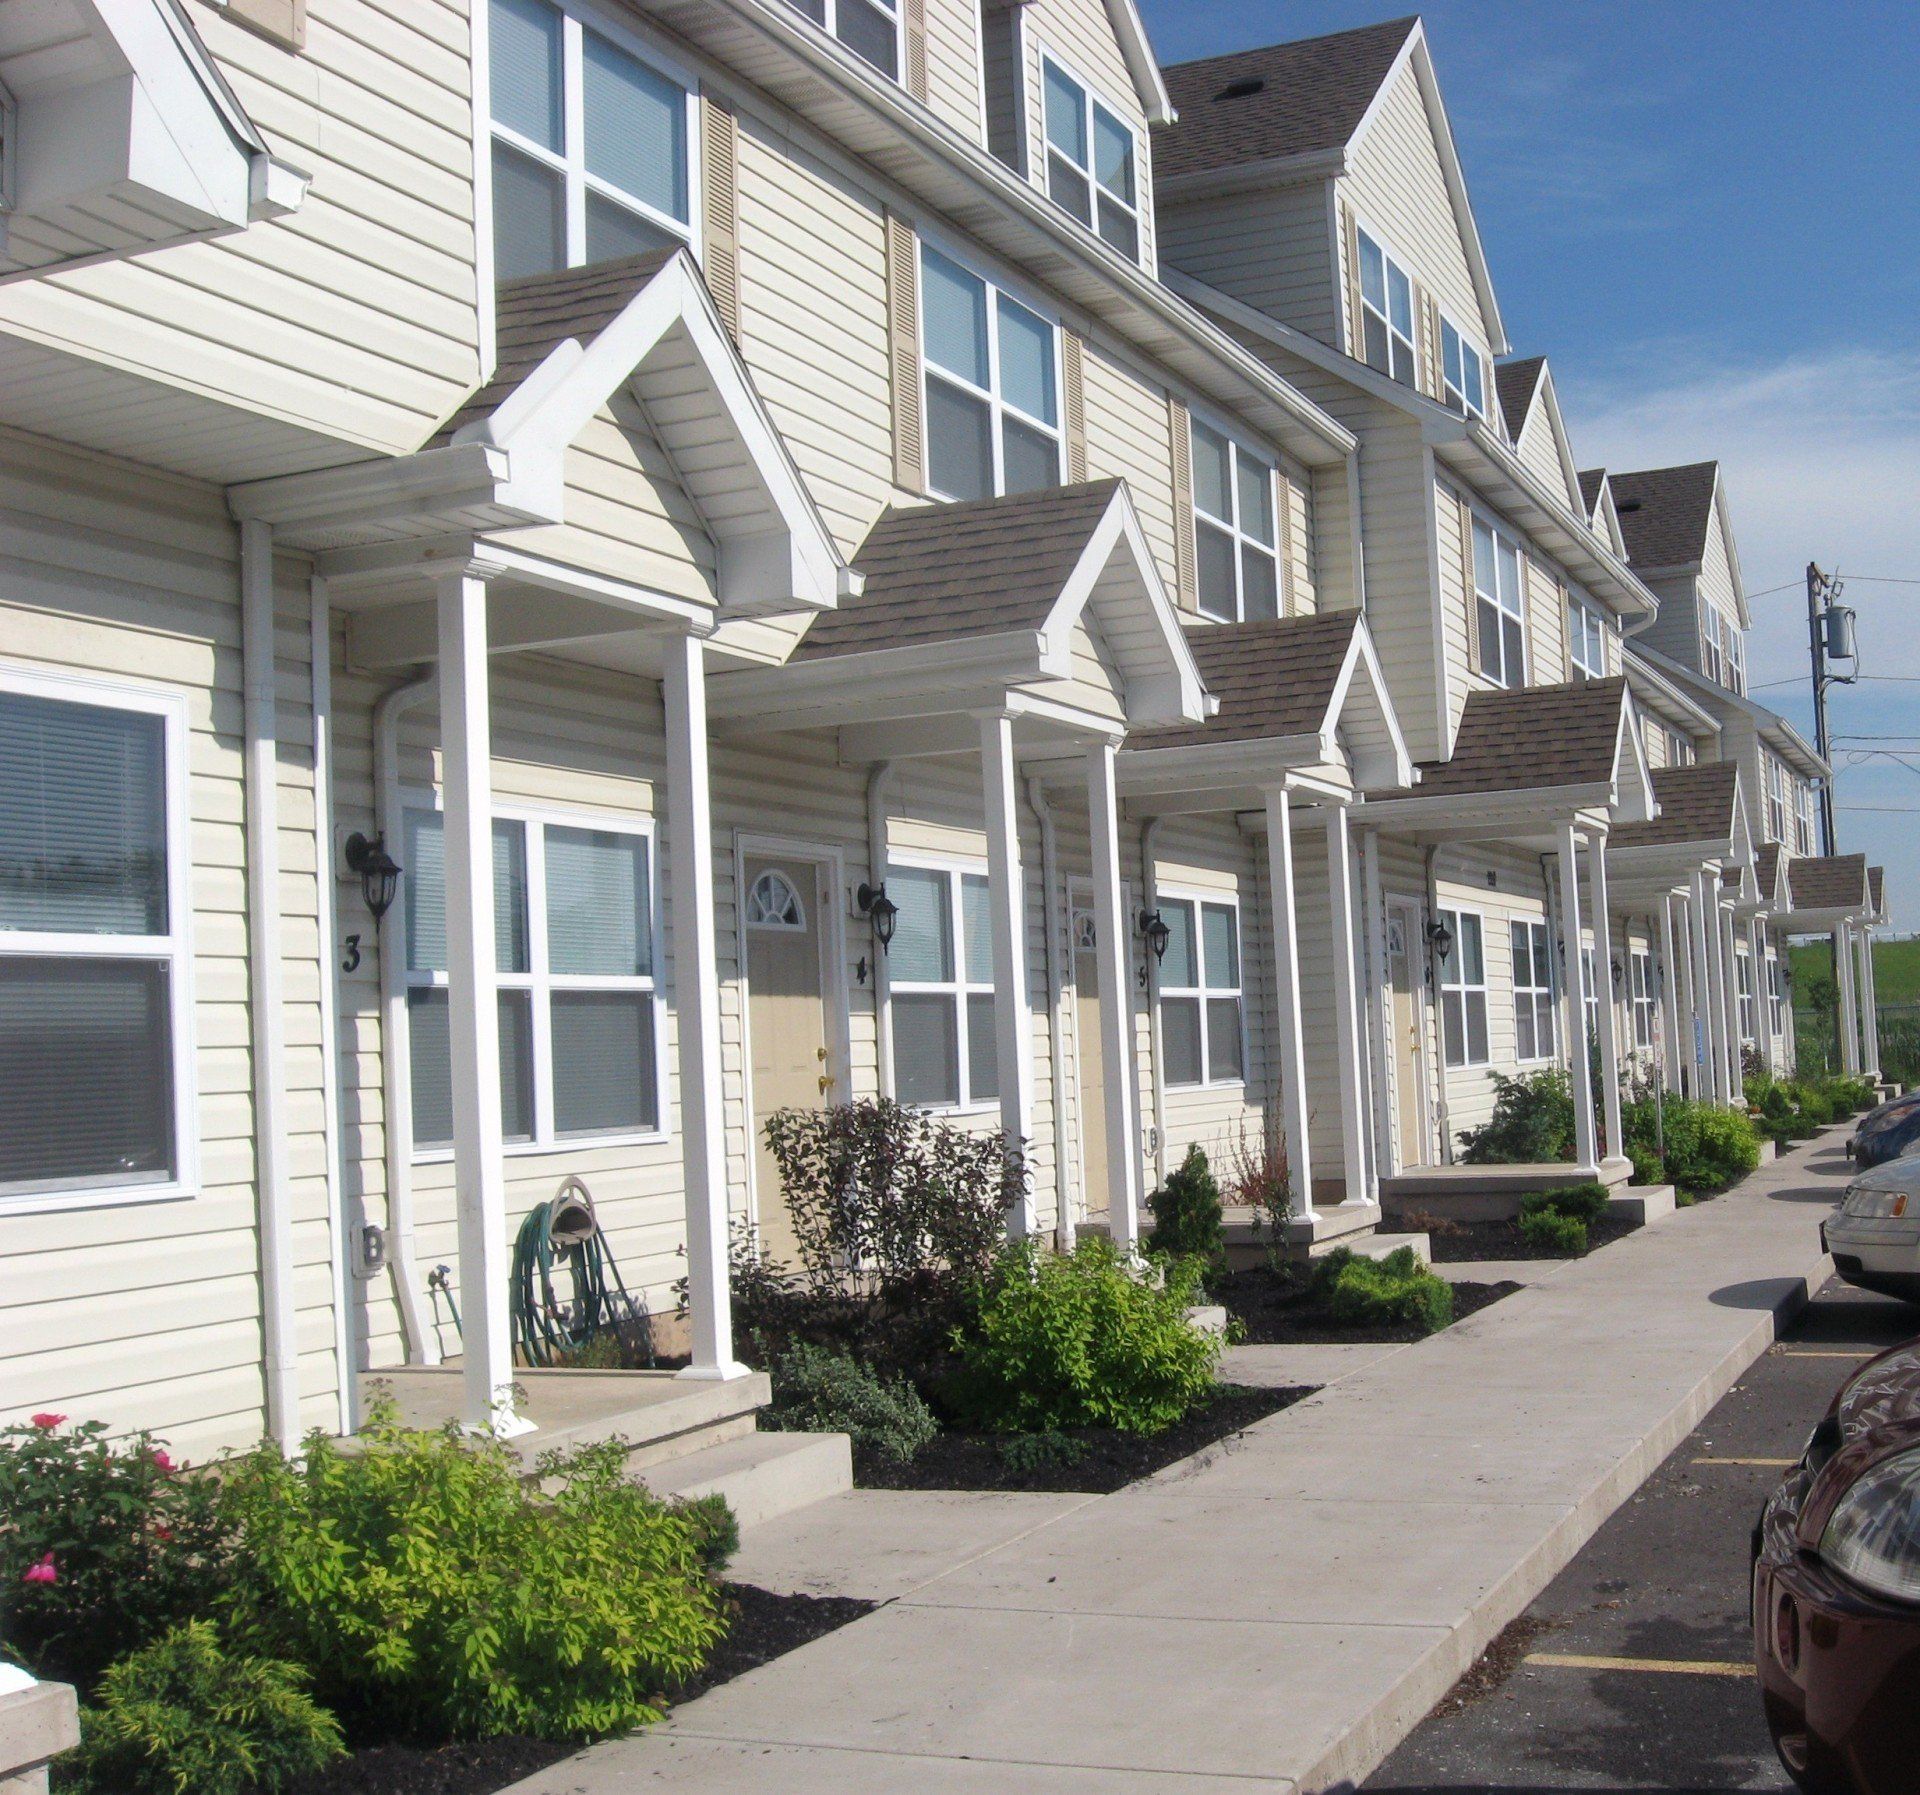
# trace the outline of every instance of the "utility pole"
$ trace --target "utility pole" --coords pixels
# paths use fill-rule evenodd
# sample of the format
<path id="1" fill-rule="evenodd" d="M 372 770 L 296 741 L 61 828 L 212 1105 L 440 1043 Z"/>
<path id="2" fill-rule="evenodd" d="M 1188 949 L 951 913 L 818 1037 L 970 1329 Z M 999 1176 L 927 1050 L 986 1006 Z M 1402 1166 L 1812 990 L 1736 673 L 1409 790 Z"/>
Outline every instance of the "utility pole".
<path id="1" fill-rule="evenodd" d="M 1836 814 L 1826 695 L 1831 684 L 1853 684 L 1858 673 L 1836 674 L 1831 669 L 1831 661 L 1858 662 L 1854 612 L 1836 603 L 1844 587 L 1837 577 L 1825 574 L 1811 561 L 1806 570 L 1812 686 L 1817 752 L 1829 770 L 1821 785 L 1822 852 L 1829 857 L 1837 852 Z"/>

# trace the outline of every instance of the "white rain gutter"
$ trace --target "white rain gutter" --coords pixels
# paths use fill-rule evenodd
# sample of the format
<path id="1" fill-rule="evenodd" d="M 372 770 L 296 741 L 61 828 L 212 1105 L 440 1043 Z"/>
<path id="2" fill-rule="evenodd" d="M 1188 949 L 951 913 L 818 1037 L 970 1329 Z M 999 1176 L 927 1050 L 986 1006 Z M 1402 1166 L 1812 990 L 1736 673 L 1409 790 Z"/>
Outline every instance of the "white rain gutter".
<path id="1" fill-rule="evenodd" d="M 1030 776 L 1027 782 L 1028 801 L 1040 825 L 1043 899 L 1045 912 L 1043 932 L 1047 994 L 1053 1126 L 1053 1150 L 1056 1204 L 1055 1241 L 1060 1252 L 1072 1252 L 1075 1240 L 1075 1225 L 1071 1205 L 1071 1184 L 1066 1143 L 1066 1108 L 1065 1071 L 1061 1031 L 1061 1005 L 1063 994 L 1058 936 L 1062 910 L 1059 889 L 1055 818 L 1040 777 Z"/>
<path id="2" fill-rule="evenodd" d="M 279 882 L 277 693 L 275 659 L 275 591 L 272 532 L 266 524 L 248 519 L 240 524 L 243 675 L 246 884 L 249 972 L 250 1069 L 267 1432 L 285 1454 L 296 1452 L 300 1436 L 297 1346 L 294 1310 L 292 1224 L 284 1150 L 286 1113 Z"/>
<path id="3" fill-rule="evenodd" d="M 442 1361 L 437 1338 L 424 1313 L 414 1254 L 412 1091 L 403 956 L 381 937 L 379 958 L 386 1196 L 390 1264 L 410 1364 L 435 1365 Z M 404 814 L 399 767 L 398 730 L 402 714 L 438 694 L 437 674 L 429 674 L 388 691 L 376 704 L 374 715 L 376 831 L 391 845 L 402 842 Z"/>
<path id="4" fill-rule="evenodd" d="M 1455 1164 L 1451 1124 L 1448 1069 L 1445 1056 L 1444 1022 L 1438 992 L 1432 945 L 1424 937 L 1425 927 L 1437 919 L 1439 908 L 1436 864 L 1439 847 L 1430 844 L 1425 851 L 1425 878 L 1426 914 L 1423 925 L 1420 963 L 1427 995 L 1425 1009 L 1436 1017 L 1439 1051 L 1436 1055 L 1436 1103 L 1439 1127 L 1441 1164 Z M 1424 1035 L 1427 1024 L 1423 1015 L 1421 1026 Z"/>

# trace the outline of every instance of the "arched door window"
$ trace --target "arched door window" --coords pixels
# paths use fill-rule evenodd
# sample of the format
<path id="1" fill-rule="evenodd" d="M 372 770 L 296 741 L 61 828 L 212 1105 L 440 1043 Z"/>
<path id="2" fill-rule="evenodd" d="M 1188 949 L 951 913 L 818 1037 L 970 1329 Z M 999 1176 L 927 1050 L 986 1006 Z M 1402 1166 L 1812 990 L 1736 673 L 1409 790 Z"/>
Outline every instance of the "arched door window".
<path id="1" fill-rule="evenodd" d="M 770 868 L 757 878 L 749 891 L 746 907 L 746 923 L 749 928 L 801 932 L 807 928 L 804 907 L 796 887 L 783 871 Z"/>

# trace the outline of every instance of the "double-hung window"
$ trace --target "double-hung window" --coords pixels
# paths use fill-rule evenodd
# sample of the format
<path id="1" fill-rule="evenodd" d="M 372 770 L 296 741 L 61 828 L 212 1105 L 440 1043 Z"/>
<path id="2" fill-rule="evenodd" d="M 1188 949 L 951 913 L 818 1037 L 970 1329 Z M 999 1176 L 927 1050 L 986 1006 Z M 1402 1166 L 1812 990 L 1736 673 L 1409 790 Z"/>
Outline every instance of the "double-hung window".
<path id="1" fill-rule="evenodd" d="M 185 709 L 172 698 L 0 671 L 0 1209 L 119 1200 L 178 1193 L 193 1180 L 191 982 L 187 939 Z"/>
<path id="2" fill-rule="evenodd" d="M 1357 231 L 1360 278 L 1362 358 L 1372 367 L 1409 386 L 1417 386 L 1412 281 L 1405 269 L 1392 258 L 1366 229 Z"/>
<path id="3" fill-rule="evenodd" d="M 1784 769 L 1778 761 L 1768 757 L 1766 763 L 1768 839 L 1783 844 L 1787 839 L 1787 818 L 1786 777 Z"/>
<path id="4" fill-rule="evenodd" d="M 1795 802 L 1797 817 L 1797 853 L 1804 857 L 1817 853 L 1813 788 L 1808 781 L 1796 781 Z"/>
<path id="5" fill-rule="evenodd" d="M 536 1147 L 660 1132 L 661 1111 L 652 838 L 642 827 L 497 815 L 491 839 L 503 1134 L 509 1142 Z M 453 1139 L 443 820 L 438 811 L 415 807 L 406 814 L 405 893 L 408 1005 L 414 1146 L 424 1154 L 446 1149 Z"/>
<path id="6" fill-rule="evenodd" d="M 1555 1055 L 1556 1034 L 1550 933 L 1544 921 L 1514 921 L 1510 923 L 1516 1034 L 1516 1058 L 1523 1062 L 1549 1060 Z"/>
<path id="7" fill-rule="evenodd" d="M 1166 1084 L 1170 1087 L 1213 1086 L 1240 1082 L 1246 1072 L 1238 911 L 1233 903 L 1191 898 L 1171 898 L 1161 894 L 1158 912 L 1170 931 L 1167 952 L 1159 964 L 1157 979 Z"/>
<path id="8" fill-rule="evenodd" d="M 1739 1025 L 1743 1044 L 1752 1044 L 1757 1038 L 1756 991 L 1753 965 L 1750 950 L 1736 949 L 1736 961 Z"/>
<path id="9" fill-rule="evenodd" d="M 1047 190 L 1053 201 L 1134 262 L 1139 260 L 1141 244 L 1136 137 L 1124 121 L 1049 56 L 1043 58 L 1043 94 Z"/>
<path id="10" fill-rule="evenodd" d="M 974 1109 L 998 1100 L 992 940 L 988 880 L 985 874 L 958 868 L 903 866 L 896 862 L 887 869 L 887 893 L 898 907 L 888 966 L 896 1099 L 905 1105 Z"/>
<path id="11" fill-rule="evenodd" d="M 1062 479 L 1057 325 L 931 247 L 923 245 L 921 291 L 927 473 L 930 488 L 937 496 L 961 500 L 1046 488 Z"/>
<path id="12" fill-rule="evenodd" d="M 1198 605 L 1205 614 L 1228 622 L 1276 618 L 1279 613 L 1279 572 L 1277 546 L 1274 467 L 1196 418 L 1191 427 Z"/>
<path id="13" fill-rule="evenodd" d="M 1766 961 L 1772 1034 L 1777 1041 L 1785 1033 L 1785 984 L 1781 962 L 1776 955 L 1770 955 Z"/>
<path id="14" fill-rule="evenodd" d="M 1486 417 L 1486 357 L 1448 320 L 1443 318 L 1441 327 L 1444 388 L 1443 400 L 1451 408 L 1481 419 Z"/>
<path id="15" fill-rule="evenodd" d="M 1722 634 L 1718 612 L 1711 605 L 1703 605 L 1701 611 L 1700 631 L 1701 665 L 1704 676 L 1715 684 L 1723 684 Z"/>
<path id="16" fill-rule="evenodd" d="M 1586 1034 L 1590 1052 L 1598 1040 L 1599 1024 L 1599 1002 L 1596 975 L 1596 962 L 1594 948 L 1585 945 L 1581 951 L 1581 981 L 1583 1001 L 1585 1009 Z"/>
<path id="17" fill-rule="evenodd" d="M 1442 909 L 1438 918 L 1451 937 L 1448 951 L 1438 962 L 1444 1062 L 1449 1067 L 1479 1066 L 1489 1063 L 1488 991 L 1485 962 L 1483 921 L 1479 914 Z"/>
<path id="18" fill-rule="evenodd" d="M 1683 766 L 1692 764 L 1694 759 L 1694 746 L 1691 738 L 1679 730 L 1669 729 L 1665 732 L 1669 766 Z"/>
<path id="19" fill-rule="evenodd" d="M 1472 524 L 1478 671 L 1495 683 L 1513 690 L 1526 684 L 1524 581 L 1524 561 L 1516 544 L 1508 536 L 1476 516 Z"/>
<path id="20" fill-rule="evenodd" d="M 1725 682 L 1729 689 L 1743 695 L 1746 689 L 1746 674 L 1744 658 L 1744 637 L 1737 620 L 1723 615 L 1720 620 L 1722 654 Z"/>
<path id="21" fill-rule="evenodd" d="M 1568 599 L 1568 634 L 1570 663 L 1577 674 L 1593 678 L 1603 678 L 1606 672 L 1605 639 L 1606 625 L 1599 611 L 1580 597 L 1570 593 Z"/>
<path id="22" fill-rule="evenodd" d="M 788 0 L 789 4 L 833 36 L 856 55 L 892 79 L 899 79 L 901 23 L 898 0 Z"/>
<path id="23" fill-rule="evenodd" d="M 692 234 L 695 113 L 691 87 L 555 0 L 488 0 L 494 255 L 496 277 L 508 278 L 611 259 L 690 241 Z"/>
<path id="24" fill-rule="evenodd" d="M 1636 1050 L 1651 1050 L 1655 1043 L 1655 1014 L 1657 998 L 1652 950 L 1636 950 L 1630 952 L 1630 994 L 1632 1017 L 1633 1043 Z"/>

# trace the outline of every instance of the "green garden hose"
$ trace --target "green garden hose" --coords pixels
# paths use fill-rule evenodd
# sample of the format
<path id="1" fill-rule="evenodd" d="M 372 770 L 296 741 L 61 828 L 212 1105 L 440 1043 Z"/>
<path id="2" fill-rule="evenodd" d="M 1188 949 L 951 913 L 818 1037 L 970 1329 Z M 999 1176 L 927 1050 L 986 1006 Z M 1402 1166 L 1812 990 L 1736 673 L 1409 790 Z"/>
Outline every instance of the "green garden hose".
<path id="1" fill-rule="evenodd" d="M 516 1238 L 511 1268 L 510 1311 L 514 1347 L 519 1363 L 532 1368 L 549 1368 L 574 1358 L 591 1340 L 634 1315 L 634 1305 L 596 1217 L 589 1191 L 577 1177 L 568 1177 L 553 1200 L 536 1205 L 525 1218 Z M 555 1288 L 555 1267 L 565 1264 L 572 1292 L 563 1302 Z"/>

